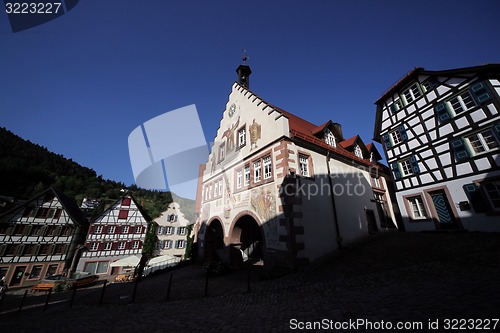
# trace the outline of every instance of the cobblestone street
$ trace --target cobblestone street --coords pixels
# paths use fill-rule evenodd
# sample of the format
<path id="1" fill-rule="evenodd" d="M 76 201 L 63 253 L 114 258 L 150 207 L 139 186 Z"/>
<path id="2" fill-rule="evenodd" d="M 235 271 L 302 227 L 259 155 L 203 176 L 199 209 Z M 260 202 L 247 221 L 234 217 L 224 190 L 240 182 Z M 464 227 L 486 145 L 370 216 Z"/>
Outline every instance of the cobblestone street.
<path id="1" fill-rule="evenodd" d="M 0 326 L 2 331 L 71 332 L 129 332 L 133 331 L 162 332 L 272 332 L 284 331 L 315 321 L 327 320 L 331 325 L 352 322 L 390 323 L 395 326 L 398 322 L 422 324 L 406 332 L 444 331 L 445 319 L 491 319 L 500 317 L 500 233 L 384 233 L 371 236 L 303 270 L 275 279 L 260 279 L 260 270 L 256 266 L 252 273 L 251 292 L 247 292 L 247 270 L 235 271 L 227 275 L 209 279 L 208 296 L 204 298 L 205 278 L 201 266 L 191 265 L 174 271 L 170 300 L 165 301 L 170 272 L 145 278 L 138 285 L 135 302 L 130 302 L 134 283 L 111 284 L 107 286 L 102 305 L 97 305 L 102 289 L 97 287 L 78 291 L 72 309 L 67 301 L 49 304 L 44 312 L 42 306 L 15 311 L 19 300 L 8 294 L 0 309 Z M 375 331 L 365 325 L 339 331 Z M 440 325 L 434 330 L 429 329 L 429 320 Z M 500 322 L 495 329 L 500 330 Z"/>

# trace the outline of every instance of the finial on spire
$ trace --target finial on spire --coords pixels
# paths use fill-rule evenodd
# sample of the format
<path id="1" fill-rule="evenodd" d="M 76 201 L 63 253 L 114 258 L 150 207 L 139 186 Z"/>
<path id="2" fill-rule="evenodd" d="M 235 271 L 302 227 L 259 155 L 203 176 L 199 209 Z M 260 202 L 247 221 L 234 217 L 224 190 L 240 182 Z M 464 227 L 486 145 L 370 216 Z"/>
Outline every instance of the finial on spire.
<path id="1" fill-rule="evenodd" d="M 248 60 L 248 55 L 247 57 L 246 49 L 242 49 L 243 53 L 243 58 L 242 56 L 243 64 L 246 65 L 246 61 Z"/>

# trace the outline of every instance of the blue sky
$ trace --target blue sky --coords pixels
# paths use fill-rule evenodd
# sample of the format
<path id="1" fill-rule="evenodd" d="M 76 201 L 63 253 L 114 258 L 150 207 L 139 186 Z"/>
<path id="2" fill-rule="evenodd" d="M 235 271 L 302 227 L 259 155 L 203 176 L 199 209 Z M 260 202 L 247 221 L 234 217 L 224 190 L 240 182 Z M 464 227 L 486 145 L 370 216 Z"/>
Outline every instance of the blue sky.
<path id="1" fill-rule="evenodd" d="M 496 0 L 452 1 L 421 0 L 417 2 L 400 0 L 332 1 L 321 0 L 301 1 L 246 1 L 82 0 L 72 11 L 50 22 L 22 32 L 12 33 L 5 12 L 0 12 L 0 125 L 20 136 L 93 169 L 105 178 L 132 184 L 134 180 L 128 153 L 127 138 L 132 130 L 146 121 L 168 111 L 192 104 L 196 104 L 207 142 L 213 141 L 242 55 L 242 48 L 246 48 L 252 70 L 251 89 L 265 100 L 319 125 L 329 119 L 342 124 L 345 138 L 359 134 L 367 144 L 372 139 L 375 110 L 374 102 L 393 84 L 414 67 L 419 66 L 432 71 L 500 62 L 500 2 Z M 189 135 L 190 125 L 186 123 L 185 134 Z"/>

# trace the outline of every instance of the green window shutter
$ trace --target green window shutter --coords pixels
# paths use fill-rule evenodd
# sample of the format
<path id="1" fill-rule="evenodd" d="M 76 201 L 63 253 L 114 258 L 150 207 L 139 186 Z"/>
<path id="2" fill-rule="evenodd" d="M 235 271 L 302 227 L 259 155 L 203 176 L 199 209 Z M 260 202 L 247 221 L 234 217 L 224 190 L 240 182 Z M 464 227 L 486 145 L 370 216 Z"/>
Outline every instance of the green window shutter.
<path id="1" fill-rule="evenodd" d="M 410 159 L 410 164 L 412 168 L 413 172 L 413 173 L 417 174 L 421 172 L 420 171 L 417 160 L 415 155 L 412 155 Z"/>
<path id="2" fill-rule="evenodd" d="M 471 184 L 467 184 L 463 185 L 463 189 L 466 194 L 469 201 L 474 209 L 477 213 L 485 212 L 487 210 L 485 205 L 485 201 L 478 186 L 473 183 L 469 183 Z"/>
<path id="3" fill-rule="evenodd" d="M 484 82 L 479 82 L 477 83 L 472 85 L 469 89 L 469 91 L 478 105 L 480 105 L 488 102 L 493 99 L 492 98 L 492 94 Z"/>
<path id="4" fill-rule="evenodd" d="M 387 149 L 392 147 L 392 145 L 389 135 L 389 133 L 387 133 L 383 135 L 383 138 L 385 146 Z"/>
<path id="5" fill-rule="evenodd" d="M 403 141 L 407 141 L 408 139 L 408 137 L 404 126 L 402 124 L 399 128 L 400 135 Z"/>
<path id="6" fill-rule="evenodd" d="M 401 178 L 401 173 L 399 169 L 399 164 L 397 162 L 393 162 L 391 165 L 391 168 L 394 174 L 396 180 L 400 180 Z"/>
<path id="7" fill-rule="evenodd" d="M 470 156 L 464 141 L 462 138 L 455 138 L 450 141 L 450 145 L 455 155 L 457 162 L 460 162 L 468 159 Z"/>
<path id="8" fill-rule="evenodd" d="M 493 124 L 492 129 L 496 136 L 499 141 L 500 141 L 500 123 L 495 123 L 497 124 Z"/>
<path id="9" fill-rule="evenodd" d="M 440 123 L 444 123 L 450 120 L 451 118 L 446 102 L 443 101 L 435 105 L 434 108 L 436 114 L 440 122 Z"/>

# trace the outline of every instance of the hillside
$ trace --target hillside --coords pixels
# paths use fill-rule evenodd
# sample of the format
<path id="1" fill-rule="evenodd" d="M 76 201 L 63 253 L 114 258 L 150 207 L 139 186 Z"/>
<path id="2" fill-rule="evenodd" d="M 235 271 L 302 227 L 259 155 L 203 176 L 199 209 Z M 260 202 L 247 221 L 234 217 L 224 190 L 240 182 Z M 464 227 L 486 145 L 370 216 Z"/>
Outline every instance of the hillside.
<path id="1" fill-rule="evenodd" d="M 51 152 L 46 148 L 23 139 L 4 128 L 0 126 L 0 196 L 14 197 L 19 200 L 25 200 L 51 186 L 65 194 L 80 204 L 84 197 L 95 198 L 100 198 L 107 202 L 111 202 L 118 199 L 122 194 L 121 190 L 126 188 L 123 183 L 105 179 L 94 171 L 60 155 Z M 127 188 L 143 206 L 152 218 L 158 216 L 172 200 L 171 192 L 164 192 L 144 190 L 133 185 Z M 190 222 L 194 217 L 194 200 L 180 198 L 174 195 Z"/>

